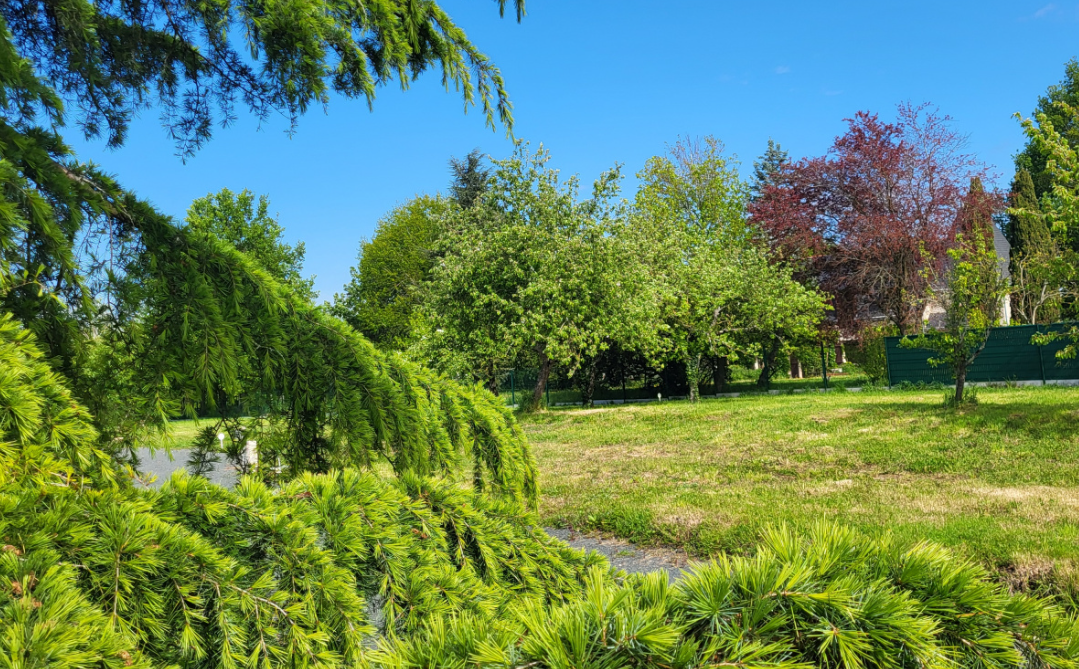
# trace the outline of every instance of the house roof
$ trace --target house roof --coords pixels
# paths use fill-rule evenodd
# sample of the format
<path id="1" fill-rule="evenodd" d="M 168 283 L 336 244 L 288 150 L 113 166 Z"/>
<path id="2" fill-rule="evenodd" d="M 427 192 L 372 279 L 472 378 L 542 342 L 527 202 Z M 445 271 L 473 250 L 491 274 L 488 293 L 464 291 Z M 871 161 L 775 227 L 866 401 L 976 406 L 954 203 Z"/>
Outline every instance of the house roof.
<path id="1" fill-rule="evenodd" d="M 1010 263 L 1011 245 L 998 226 L 992 225 L 994 247 L 997 255 L 1000 259 L 1000 272 L 1002 277 L 1006 279 L 1010 277 Z"/>

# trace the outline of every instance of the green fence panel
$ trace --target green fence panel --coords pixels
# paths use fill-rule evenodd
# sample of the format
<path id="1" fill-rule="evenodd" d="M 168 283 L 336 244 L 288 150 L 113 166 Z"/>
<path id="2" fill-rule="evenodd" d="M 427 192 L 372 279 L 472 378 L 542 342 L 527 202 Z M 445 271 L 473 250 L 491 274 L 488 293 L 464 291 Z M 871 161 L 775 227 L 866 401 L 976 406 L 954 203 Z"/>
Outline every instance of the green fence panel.
<path id="1" fill-rule="evenodd" d="M 971 382 L 1044 381 L 1072 380 L 1079 379 L 1079 360 L 1059 361 L 1055 355 L 1068 344 L 1068 340 L 1059 340 L 1047 346 L 1031 345 L 1031 338 L 1039 332 L 1068 330 L 1072 324 L 1055 324 L 1048 326 L 1017 326 L 993 328 L 984 348 L 970 368 L 967 380 Z M 899 347 L 900 337 L 886 338 L 889 385 L 896 385 L 904 383 L 955 383 L 950 370 L 947 366 L 934 367 L 927 362 L 933 354 L 928 350 L 903 348 Z"/>

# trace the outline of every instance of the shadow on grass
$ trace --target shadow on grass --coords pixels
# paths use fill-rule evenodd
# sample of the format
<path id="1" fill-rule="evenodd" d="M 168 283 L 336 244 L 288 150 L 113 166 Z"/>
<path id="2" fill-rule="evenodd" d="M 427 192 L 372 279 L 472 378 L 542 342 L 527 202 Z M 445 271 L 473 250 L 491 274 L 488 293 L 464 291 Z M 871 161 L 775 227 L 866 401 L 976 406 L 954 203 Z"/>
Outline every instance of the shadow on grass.
<path id="1" fill-rule="evenodd" d="M 939 419 L 949 426 L 965 428 L 977 433 L 1005 434 L 1035 440 L 1069 440 L 1079 434 L 1079 391 L 1075 392 L 1074 403 L 1058 402 L 1034 402 L 1029 400 L 981 402 L 977 406 L 960 409 L 951 409 L 943 407 L 943 392 L 938 400 L 932 401 L 928 399 L 878 403 L 864 407 L 869 415 L 875 412 Z M 996 394 L 994 401 L 1001 396 Z"/>

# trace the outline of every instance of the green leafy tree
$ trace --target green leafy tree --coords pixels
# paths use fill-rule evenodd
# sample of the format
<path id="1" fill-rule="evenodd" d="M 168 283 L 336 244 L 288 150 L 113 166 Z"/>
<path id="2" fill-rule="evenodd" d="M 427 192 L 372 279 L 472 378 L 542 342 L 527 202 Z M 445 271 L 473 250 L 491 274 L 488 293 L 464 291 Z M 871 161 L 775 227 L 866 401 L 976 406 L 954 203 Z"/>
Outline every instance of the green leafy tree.
<path id="1" fill-rule="evenodd" d="M 619 219 L 617 196 L 620 176 L 617 169 L 604 174 L 596 183 L 590 200 L 578 201 L 578 178 L 560 181 L 557 171 L 548 166 L 549 154 L 542 149 L 534 153 L 520 143 L 510 158 L 496 162 L 488 192 L 476 207 L 456 211 L 443 236 L 442 257 L 433 271 L 424 312 L 430 327 L 422 347 L 435 365 L 453 351 L 463 370 L 496 390 L 500 370 L 523 357 L 534 359 L 540 371 L 530 402 L 538 407 L 553 364 L 563 365 L 573 372 L 584 357 L 595 354 L 603 346 L 607 327 L 623 313 L 623 289 L 617 270 L 616 236 L 610 235 L 613 222 Z"/>
<path id="2" fill-rule="evenodd" d="M 318 296 L 313 290 L 314 278 L 303 278 L 302 273 L 306 246 L 302 241 L 293 246 L 281 241 L 284 230 L 277 220 L 269 214 L 269 200 L 266 195 L 256 196 L 246 189 L 236 195 L 227 188 L 219 192 L 195 200 L 189 208 L 185 221 L 190 230 L 200 233 L 209 233 L 231 244 L 240 251 L 251 257 L 275 279 L 289 286 L 299 295 L 313 299 Z"/>
<path id="3" fill-rule="evenodd" d="M 1074 251 L 1059 247 L 1050 230 L 1048 219 L 1035 195 L 1033 182 L 1028 171 L 1022 168 L 1017 173 L 1012 185 L 1012 193 L 1009 199 L 1009 226 L 1012 245 L 1012 273 L 1014 288 L 1012 295 L 1012 309 L 1023 322 L 1031 324 L 1052 322 L 1058 319 L 1066 294 L 1071 290 L 1065 290 L 1074 275 Z"/>
<path id="4" fill-rule="evenodd" d="M 956 383 L 954 395 L 950 400 L 958 407 L 965 403 L 965 386 L 968 370 L 985 347 L 991 327 L 999 324 L 1004 298 L 1010 288 L 1000 269 L 1001 261 L 993 245 L 991 236 L 975 232 L 968 237 L 959 236 L 956 247 L 948 251 L 950 262 L 942 281 L 933 290 L 933 297 L 944 309 L 944 322 L 940 331 L 902 339 L 900 345 L 909 348 L 920 348 L 932 351 L 935 355 L 929 359 L 930 364 L 949 366 Z"/>
<path id="5" fill-rule="evenodd" d="M 825 308 L 819 294 L 794 282 L 786 269 L 773 265 L 757 246 L 743 212 L 749 188 L 738 178 L 736 163 L 722 153 L 722 145 L 712 137 L 698 142 L 680 141 L 667 156 L 653 157 L 638 175 L 641 185 L 635 201 L 636 219 L 633 224 L 635 252 L 649 272 L 645 285 L 661 306 L 666 355 L 685 365 L 691 400 L 699 399 L 699 386 L 706 372 L 702 363 L 707 356 L 727 357 L 751 354 L 759 350 L 764 339 L 773 348 L 795 345 L 811 329 L 814 333 Z"/>
<path id="6" fill-rule="evenodd" d="M 724 154 L 723 143 L 710 135 L 701 139 L 682 139 L 670 147 L 667 155 L 651 157 L 637 176 L 641 183 L 636 200 L 636 208 L 651 218 L 670 221 L 671 228 L 682 228 L 694 239 L 706 240 L 725 246 L 742 244 L 753 236 L 744 211 L 750 188 L 738 177 L 738 161 Z"/>
<path id="7" fill-rule="evenodd" d="M 416 342 L 417 307 L 423 300 L 423 285 L 430 277 L 443 218 L 449 216 L 454 206 L 450 200 L 438 197 L 420 196 L 396 208 L 380 220 L 373 237 L 360 243 L 358 263 L 351 271 L 352 278 L 342 294 L 335 295 L 333 313 L 347 322 L 379 347 L 386 350 L 405 350 Z"/>
<path id="8" fill-rule="evenodd" d="M 1024 119 L 1018 115 L 1030 145 L 1046 157 L 1046 168 L 1050 176 L 1050 189 L 1041 197 L 1036 210 L 1030 203 L 1024 208 L 1011 208 L 1008 213 L 1021 219 L 1043 217 L 1057 239 L 1067 239 L 1079 232 L 1079 151 L 1057 127 L 1058 122 L 1044 112 L 1031 119 Z M 1070 254 L 1066 256 L 1062 254 L 1060 258 L 1040 261 L 1049 268 L 1051 281 L 1069 287 L 1079 282 L 1079 276 L 1074 269 L 1079 265 Z M 1074 358 L 1079 350 L 1079 328 L 1073 327 L 1064 333 L 1049 333 L 1035 336 L 1031 341 L 1043 345 L 1062 337 L 1070 338 L 1071 343 L 1056 354 L 1061 358 Z M 1079 109 L 1065 102 L 1057 102 L 1054 106 L 1054 115 L 1066 119 L 1065 128 L 1070 127 L 1079 121 Z"/>
<path id="9" fill-rule="evenodd" d="M 1079 147 L 1079 126 L 1069 108 L 1079 107 L 1079 61 L 1073 59 L 1066 62 L 1064 77 L 1060 82 L 1049 87 L 1044 95 L 1040 96 L 1033 114 L 1033 118 L 1045 117 L 1047 122 L 1052 125 L 1063 141 L 1070 147 Z M 1026 171 L 1030 174 L 1035 198 L 1039 200 L 1046 194 L 1052 192 L 1055 179 L 1053 171 L 1048 162 L 1053 159 L 1053 153 L 1045 145 L 1029 137 L 1027 143 L 1015 160 L 1017 171 Z"/>

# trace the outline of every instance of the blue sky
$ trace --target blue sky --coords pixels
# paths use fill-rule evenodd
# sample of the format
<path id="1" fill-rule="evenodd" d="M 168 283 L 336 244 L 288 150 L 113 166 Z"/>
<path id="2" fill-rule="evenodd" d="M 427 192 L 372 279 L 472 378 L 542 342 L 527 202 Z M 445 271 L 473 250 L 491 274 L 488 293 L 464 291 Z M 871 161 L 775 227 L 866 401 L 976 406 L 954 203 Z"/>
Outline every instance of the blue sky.
<path id="1" fill-rule="evenodd" d="M 955 119 L 957 129 L 970 137 L 969 149 L 995 168 L 1003 185 L 1011 177 L 1011 158 L 1024 142 L 1014 112 L 1030 113 L 1039 94 L 1062 78 L 1065 61 L 1079 54 L 1079 2 L 1010 1 L 792 2 L 529 0 L 523 24 L 499 18 L 494 1 L 443 0 L 443 7 L 502 70 L 515 107 L 515 136 L 550 148 L 553 164 L 567 174 L 578 173 L 586 184 L 615 162 L 625 164 L 627 197 L 632 197 L 633 173 L 680 135 L 715 135 L 741 160 L 745 176 L 771 136 L 796 158 L 823 153 L 851 114 L 865 108 L 889 117 L 899 101 L 931 102 Z M 291 139 L 277 120 L 260 128 L 253 118 L 243 116 L 185 164 L 178 159 L 153 110 L 143 113 L 121 150 L 109 150 L 100 141 L 72 141 L 81 159 L 94 161 L 165 212 L 181 219 L 191 200 L 224 187 L 267 194 L 290 240 L 307 242 L 306 274 L 317 274 L 316 287 L 327 300 L 347 282 L 361 237 L 369 236 L 382 214 L 416 194 L 443 191 L 448 181 L 447 159 L 476 148 L 500 158 L 512 148 L 503 131 L 490 132 L 477 110 L 464 115 L 459 95 L 444 91 L 435 73 L 402 92 L 396 87 L 383 88 L 371 113 L 362 101 L 333 100 L 327 110 L 308 113 Z"/>

